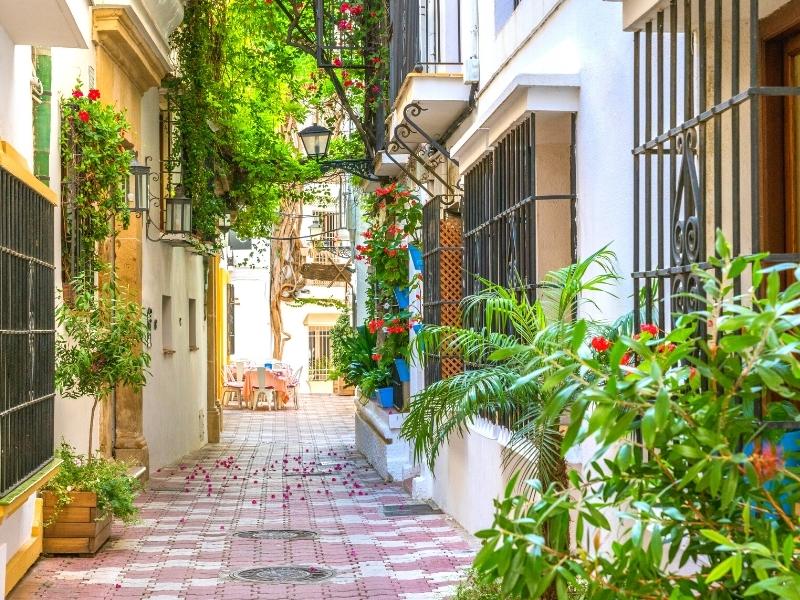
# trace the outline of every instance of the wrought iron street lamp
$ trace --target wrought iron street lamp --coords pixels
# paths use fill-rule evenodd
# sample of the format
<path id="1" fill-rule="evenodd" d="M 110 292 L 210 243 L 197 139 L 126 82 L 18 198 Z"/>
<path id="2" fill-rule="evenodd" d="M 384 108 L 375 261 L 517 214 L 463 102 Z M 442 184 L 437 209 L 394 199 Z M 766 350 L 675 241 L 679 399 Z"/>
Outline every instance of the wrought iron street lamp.
<path id="1" fill-rule="evenodd" d="M 129 210 L 134 213 L 139 214 L 147 213 L 149 209 L 149 192 L 150 168 L 146 161 L 142 165 L 135 157 L 130 164 L 130 174 L 126 186 L 126 193 Z"/>
<path id="2" fill-rule="evenodd" d="M 330 140 L 332 136 L 332 130 L 315 123 L 298 132 L 302 144 L 308 158 L 319 162 L 322 173 L 334 170 L 341 170 L 370 181 L 382 182 L 386 179 L 372 174 L 372 161 L 367 158 L 355 159 L 323 160 L 327 157 Z"/>
<path id="3" fill-rule="evenodd" d="M 192 210 L 191 200 L 185 196 L 183 186 L 178 184 L 175 189 L 174 195 L 166 198 L 166 215 L 164 231 L 169 234 L 191 234 Z"/>
<path id="4" fill-rule="evenodd" d="M 218 217 L 217 224 L 217 228 L 222 234 L 226 234 L 230 231 L 232 224 L 232 220 L 231 213 L 226 211 Z"/>

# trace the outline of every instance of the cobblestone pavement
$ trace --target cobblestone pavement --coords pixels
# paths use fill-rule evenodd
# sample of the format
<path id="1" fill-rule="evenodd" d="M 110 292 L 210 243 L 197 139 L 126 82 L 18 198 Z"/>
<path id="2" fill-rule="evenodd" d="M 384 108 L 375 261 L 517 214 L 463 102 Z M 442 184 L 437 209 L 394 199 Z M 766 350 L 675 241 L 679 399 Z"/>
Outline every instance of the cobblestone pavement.
<path id="1" fill-rule="evenodd" d="M 385 484 L 354 447 L 353 399 L 328 396 L 306 396 L 299 411 L 259 412 L 228 410 L 225 414 L 225 430 L 222 443 L 204 447 L 175 465 L 152 473 L 149 490 L 140 496 L 141 523 L 128 527 L 115 523 L 111 540 L 93 557 L 43 557 L 12 592 L 11 600 L 123 598 L 172 599 L 201 598 L 293 600 L 310 599 L 430 600 L 449 597 L 475 552 L 475 544 L 454 522 L 441 515 L 386 517 L 382 505 L 415 503 L 397 483 Z M 312 567 L 303 575 L 312 581 L 303 584 L 242 582 L 234 578 L 234 573 L 244 569 L 294 565 Z M 294 529 L 314 531 L 316 538 L 290 541 L 239 537 L 234 533 L 269 529 Z M 328 574 L 326 570 L 334 571 L 331 579 L 313 581 Z"/>

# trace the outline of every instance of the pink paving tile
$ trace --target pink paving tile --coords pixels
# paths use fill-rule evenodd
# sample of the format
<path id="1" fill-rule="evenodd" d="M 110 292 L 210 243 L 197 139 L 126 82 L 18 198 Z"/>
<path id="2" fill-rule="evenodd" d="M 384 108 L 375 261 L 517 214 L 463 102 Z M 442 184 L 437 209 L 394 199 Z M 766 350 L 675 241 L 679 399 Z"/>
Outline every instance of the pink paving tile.
<path id="1" fill-rule="evenodd" d="M 143 522 L 133 526 L 114 525 L 112 540 L 93 558 L 42 557 L 12 593 L 9 600 L 48 599 L 58 600 L 192 598 L 299 600 L 399 599 L 405 594 L 434 594 L 437 589 L 450 585 L 469 564 L 476 548 L 475 541 L 444 516 L 384 518 L 380 506 L 410 501 L 399 485 L 384 483 L 354 448 L 353 407 L 351 398 L 305 397 L 299 411 L 261 412 L 226 410 L 223 442 L 207 446 L 176 463 L 152 473 L 150 487 L 138 500 Z M 239 582 L 230 576 L 238 569 L 295 564 L 334 569 L 336 576 L 324 582 L 302 585 Z M 289 542 L 235 538 L 236 531 L 282 528 L 307 529 L 320 533 L 319 539 Z"/>

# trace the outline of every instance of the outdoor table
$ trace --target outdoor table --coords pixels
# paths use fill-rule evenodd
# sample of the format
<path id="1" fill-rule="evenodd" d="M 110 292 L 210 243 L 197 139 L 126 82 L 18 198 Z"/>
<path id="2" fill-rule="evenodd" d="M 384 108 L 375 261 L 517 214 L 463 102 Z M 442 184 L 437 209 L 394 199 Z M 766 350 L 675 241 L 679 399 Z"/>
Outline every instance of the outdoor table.
<path id="1" fill-rule="evenodd" d="M 288 383 L 288 377 L 283 376 L 280 372 L 267 369 L 265 372 L 265 386 L 273 388 L 279 400 L 284 405 L 289 402 Z M 246 371 L 244 378 L 243 392 L 243 397 L 246 403 L 250 402 L 252 390 L 258 387 L 258 371 L 254 369 Z"/>

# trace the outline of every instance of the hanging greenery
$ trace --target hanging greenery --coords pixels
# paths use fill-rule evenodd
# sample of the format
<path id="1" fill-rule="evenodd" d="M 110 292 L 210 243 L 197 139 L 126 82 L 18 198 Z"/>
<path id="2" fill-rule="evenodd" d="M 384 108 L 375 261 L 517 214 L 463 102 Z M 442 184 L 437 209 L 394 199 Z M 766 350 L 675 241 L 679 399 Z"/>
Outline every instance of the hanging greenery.
<path id="1" fill-rule="evenodd" d="M 63 264 L 65 281 L 69 280 L 80 272 L 93 273 L 100 267 L 96 244 L 112 235 L 116 216 L 126 228 L 131 217 L 126 200 L 126 183 L 129 176 L 132 153 L 126 149 L 124 135 L 129 126 L 124 114 L 115 110 L 112 106 L 100 102 L 100 90 L 92 89 L 85 95 L 78 80 L 70 97 L 62 99 L 60 104 L 61 122 L 61 157 L 64 176 L 63 181 L 64 215 L 65 215 Z"/>

